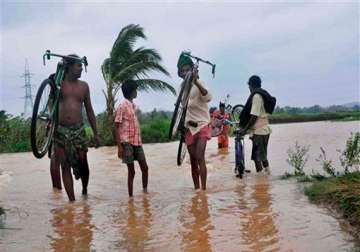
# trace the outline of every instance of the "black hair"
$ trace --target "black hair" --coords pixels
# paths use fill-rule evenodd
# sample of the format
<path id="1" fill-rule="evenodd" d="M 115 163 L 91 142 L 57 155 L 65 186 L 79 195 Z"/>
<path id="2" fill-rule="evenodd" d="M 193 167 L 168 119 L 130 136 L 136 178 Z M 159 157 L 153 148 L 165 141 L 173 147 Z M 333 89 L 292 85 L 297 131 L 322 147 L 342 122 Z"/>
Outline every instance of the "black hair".
<path id="1" fill-rule="evenodd" d="M 126 99 L 130 99 L 131 98 L 130 96 L 133 92 L 133 91 L 137 89 L 138 85 L 134 80 L 127 80 L 121 85 L 122 93 L 123 91 L 123 95 Z"/>
<path id="2" fill-rule="evenodd" d="M 66 56 L 70 57 L 72 58 L 64 58 L 63 61 L 65 68 L 65 73 L 67 73 L 70 67 L 76 63 L 81 63 L 81 59 L 78 55 L 74 54 L 70 54 Z"/>
<path id="3" fill-rule="evenodd" d="M 250 77 L 248 83 L 249 86 L 255 88 L 261 88 L 261 78 L 259 76 L 255 75 L 254 75 Z"/>
<path id="4" fill-rule="evenodd" d="M 219 105 L 220 109 L 221 107 L 225 108 L 225 103 L 220 102 Z"/>
<path id="5" fill-rule="evenodd" d="M 209 112 L 211 114 L 216 111 L 217 108 L 215 107 L 210 107 Z"/>

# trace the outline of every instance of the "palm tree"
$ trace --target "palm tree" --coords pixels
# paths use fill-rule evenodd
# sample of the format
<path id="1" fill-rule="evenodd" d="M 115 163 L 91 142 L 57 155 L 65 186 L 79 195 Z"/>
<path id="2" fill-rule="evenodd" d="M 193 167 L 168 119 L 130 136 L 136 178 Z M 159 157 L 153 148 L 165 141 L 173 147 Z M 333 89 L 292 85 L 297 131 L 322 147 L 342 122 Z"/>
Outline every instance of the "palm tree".
<path id="1" fill-rule="evenodd" d="M 169 84 L 160 80 L 150 78 L 148 74 L 151 71 L 161 72 L 167 76 L 171 76 L 160 63 L 162 59 L 158 52 L 154 49 L 150 49 L 142 47 L 134 49 L 134 45 L 139 38 L 146 39 L 143 28 L 138 25 L 131 24 L 124 27 L 120 32 L 114 43 L 110 53 L 110 57 L 105 59 L 101 67 L 102 72 L 106 85 L 106 92 L 103 90 L 106 100 L 106 107 L 108 128 L 114 136 L 113 126 L 114 122 L 114 108 L 118 92 L 122 84 L 126 80 L 131 79 L 136 81 L 139 87 L 139 90 L 150 91 L 148 90 L 161 91 L 169 91 L 175 95 L 176 93 L 175 89 Z"/>

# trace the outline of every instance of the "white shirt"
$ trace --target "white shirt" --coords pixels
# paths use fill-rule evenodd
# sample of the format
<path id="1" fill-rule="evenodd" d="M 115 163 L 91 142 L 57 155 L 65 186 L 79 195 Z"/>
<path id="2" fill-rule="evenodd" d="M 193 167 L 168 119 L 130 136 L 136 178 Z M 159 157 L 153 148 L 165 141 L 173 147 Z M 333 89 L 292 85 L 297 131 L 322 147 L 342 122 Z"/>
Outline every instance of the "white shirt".
<path id="1" fill-rule="evenodd" d="M 198 87 L 193 83 L 190 91 L 188 104 L 187 111 L 185 119 L 185 126 L 188 127 L 192 135 L 193 135 L 199 132 L 201 128 L 209 124 L 211 119 L 210 120 L 210 116 L 208 104 L 211 100 L 212 96 L 208 89 L 202 81 L 198 80 L 203 87 L 207 89 L 207 93 L 204 97 L 201 93 Z M 193 127 L 188 125 L 188 121 L 195 121 L 198 125 L 197 127 Z"/>
<path id="2" fill-rule="evenodd" d="M 252 105 L 250 114 L 258 117 L 254 125 L 250 131 L 251 134 L 262 135 L 267 135 L 271 133 L 271 128 L 269 127 L 269 123 L 268 119 L 269 115 L 266 111 L 264 106 L 264 102 L 262 96 L 259 94 L 255 94 L 252 99 Z"/>

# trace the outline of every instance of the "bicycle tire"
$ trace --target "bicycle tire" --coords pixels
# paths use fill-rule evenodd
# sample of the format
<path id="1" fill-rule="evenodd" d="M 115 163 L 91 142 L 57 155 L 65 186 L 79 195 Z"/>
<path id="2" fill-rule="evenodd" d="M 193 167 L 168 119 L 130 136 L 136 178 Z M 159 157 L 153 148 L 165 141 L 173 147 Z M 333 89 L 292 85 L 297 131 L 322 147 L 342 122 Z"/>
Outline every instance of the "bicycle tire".
<path id="1" fill-rule="evenodd" d="M 178 151 L 177 158 L 177 165 L 180 166 L 181 166 L 185 158 L 186 154 L 186 149 L 185 138 L 184 134 L 182 134 L 179 141 Z"/>
<path id="2" fill-rule="evenodd" d="M 176 137 L 177 131 L 175 124 L 177 124 L 177 121 L 179 117 L 182 113 L 183 112 L 178 110 L 182 110 L 182 106 L 181 108 L 180 106 L 182 95 L 184 91 L 184 84 L 181 89 L 178 97 L 175 104 L 175 108 L 172 117 L 169 130 L 169 140 L 171 140 Z"/>
<path id="3" fill-rule="evenodd" d="M 232 115 L 234 121 L 239 121 L 240 114 L 244 107 L 244 105 L 240 104 L 236 104 L 238 105 L 233 106 L 231 111 L 231 115 Z"/>
<path id="4" fill-rule="evenodd" d="M 172 117 L 169 130 L 169 138 L 170 140 L 175 138 L 176 137 L 180 127 L 183 127 L 180 124 L 181 119 L 183 115 L 186 110 L 190 92 L 191 86 L 192 74 L 190 73 L 188 74 L 187 74 L 184 80 L 181 85 L 181 89 L 180 90 L 179 95 L 175 104 L 175 108 Z"/>
<path id="5" fill-rule="evenodd" d="M 235 139 L 235 172 L 240 179 L 242 178 L 245 170 L 245 160 L 244 145 L 244 141 L 242 137 L 236 136 Z"/>
<path id="6" fill-rule="evenodd" d="M 55 89 L 55 85 L 51 79 L 45 79 L 41 84 L 36 95 L 31 122 L 30 138 L 32 151 L 35 157 L 40 159 L 47 153 L 50 146 L 56 123 L 56 119 L 53 115 L 54 106 L 52 108 L 48 107 L 50 99 L 54 99 Z M 47 94 L 48 88 L 51 90 Z"/>

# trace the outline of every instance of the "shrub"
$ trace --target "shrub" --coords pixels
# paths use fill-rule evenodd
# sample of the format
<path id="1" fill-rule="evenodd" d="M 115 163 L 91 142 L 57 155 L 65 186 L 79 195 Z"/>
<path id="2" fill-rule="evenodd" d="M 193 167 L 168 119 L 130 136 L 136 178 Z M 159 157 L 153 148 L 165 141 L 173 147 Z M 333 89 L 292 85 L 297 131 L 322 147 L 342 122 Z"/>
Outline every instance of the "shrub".
<path id="1" fill-rule="evenodd" d="M 345 149 L 341 154 L 340 158 L 340 162 L 342 166 L 344 169 L 345 173 L 349 173 L 349 169 L 354 169 L 359 172 L 360 158 L 360 132 L 356 132 L 355 134 L 351 133 L 351 137 L 347 140 Z"/>
<path id="2" fill-rule="evenodd" d="M 310 146 L 300 146 L 296 140 L 294 151 L 292 148 L 289 148 L 287 152 L 288 156 L 287 160 L 286 160 L 291 166 L 295 168 L 295 173 L 294 171 L 295 176 L 305 176 L 305 172 L 303 170 L 307 161 L 308 161 L 308 154 L 307 154 L 310 148 Z"/>
<path id="3" fill-rule="evenodd" d="M 168 133 L 170 125 L 170 121 L 168 119 L 160 118 L 159 118 L 145 124 L 141 125 L 141 129 L 142 139 L 144 143 L 145 143 L 165 142 L 169 141 L 168 138 Z"/>
<path id="4" fill-rule="evenodd" d="M 332 162 L 332 160 L 329 160 L 327 159 L 325 150 L 321 147 L 320 146 L 321 153 L 318 159 L 315 159 L 321 164 L 322 168 L 326 174 L 331 175 L 329 176 L 336 177 L 337 175 L 337 174 L 335 170 L 335 167 L 333 167 Z"/>

